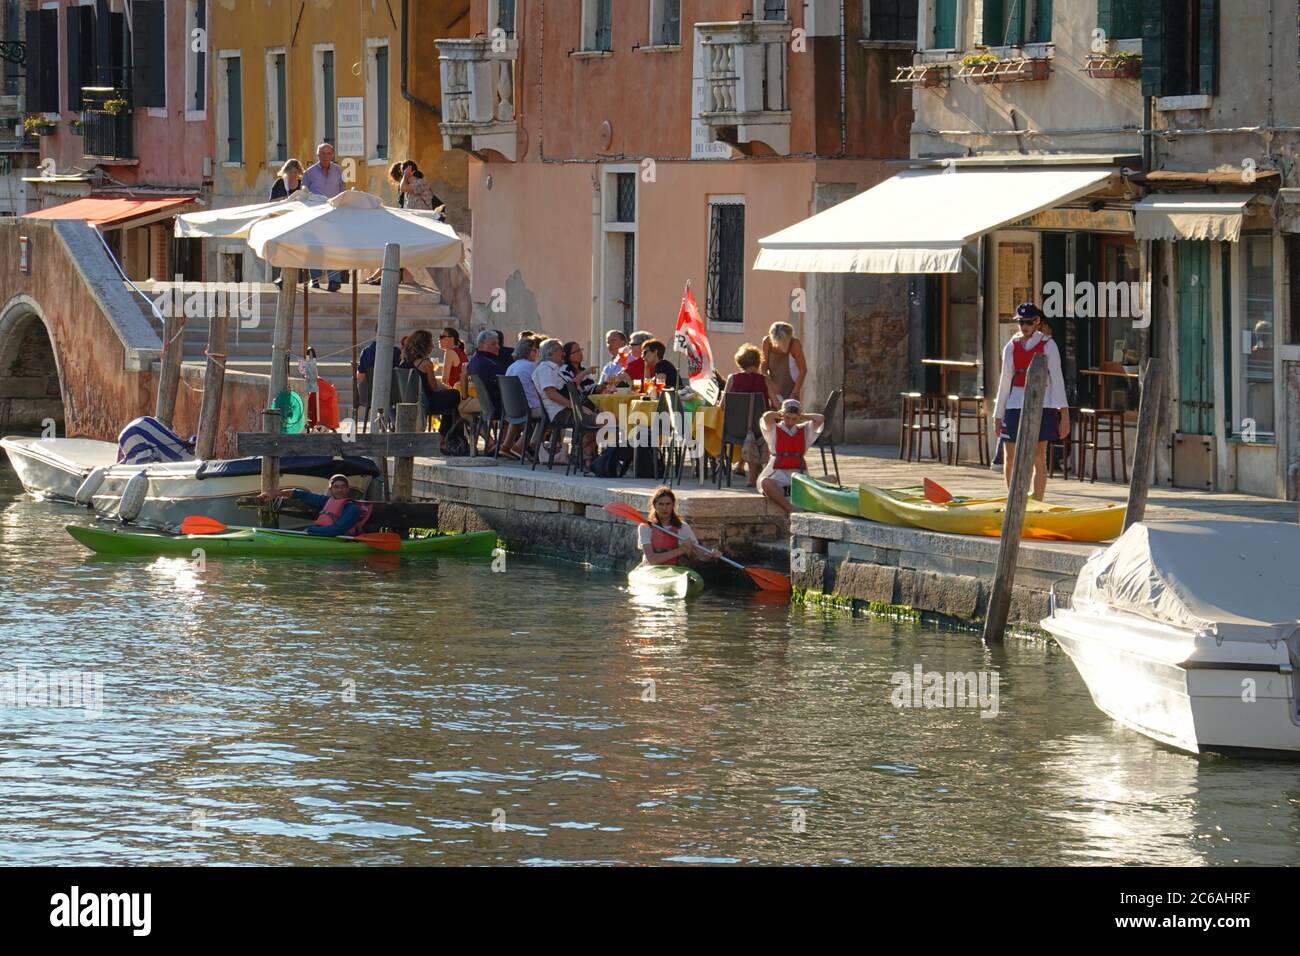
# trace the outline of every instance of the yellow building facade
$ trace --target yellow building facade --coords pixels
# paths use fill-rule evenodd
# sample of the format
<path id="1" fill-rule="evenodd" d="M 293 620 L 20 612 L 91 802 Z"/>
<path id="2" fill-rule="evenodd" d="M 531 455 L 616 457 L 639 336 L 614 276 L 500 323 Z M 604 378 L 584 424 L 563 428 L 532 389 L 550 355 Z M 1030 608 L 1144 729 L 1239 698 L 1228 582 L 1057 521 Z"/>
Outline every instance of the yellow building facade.
<path id="1" fill-rule="evenodd" d="M 439 128 L 441 95 L 436 37 L 467 35 L 469 0 L 209 0 L 208 73 L 213 115 L 212 205 L 219 208 L 267 200 L 282 163 L 296 157 L 305 169 L 316 161 L 316 144 L 330 141 L 351 185 L 376 194 L 389 204 L 396 203 L 396 190 L 388 175 L 391 164 L 413 158 L 447 206 L 447 221 L 468 234 L 466 153 L 443 150 Z M 265 278 L 265 267 L 242 242 L 216 242 L 209 248 L 208 275 L 224 280 Z"/>

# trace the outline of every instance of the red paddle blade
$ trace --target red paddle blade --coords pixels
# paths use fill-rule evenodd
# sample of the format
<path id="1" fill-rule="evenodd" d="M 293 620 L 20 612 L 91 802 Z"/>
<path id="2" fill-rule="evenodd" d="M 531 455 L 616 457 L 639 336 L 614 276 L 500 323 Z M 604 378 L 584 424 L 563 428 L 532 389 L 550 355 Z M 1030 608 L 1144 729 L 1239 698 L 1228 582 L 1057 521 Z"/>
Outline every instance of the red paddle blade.
<path id="1" fill-rule="evenodd" d="M 632 506 L 626 503 L 620 502 L 610 502 L 602 507 L 605 512 L 617 517 L 636 522 L 646 524 L 650 523 L 645 516 Z"/>
<path id="2" fill-rule="evenodd" d="M 777 572 L 760 568 L 747 567 L 743 570 L 759 588 L 764 591 L 791 594 L 792 586 L 788 577 Z"/>
<path id="3" fill-rule="evenodd" d="M 935 481 L 925 477 L 923 484 L 925 498 L 932 502 L 941 504 L 951 502 L 955 497 Z"/>
<path id="4" fill-rule="evenodd" d="M 182 534 L 195 535 L 215 534 L 224 533 L 230 529 L 224 524 L 208 516 L 186 516 L 181 525 L 180 530 Z"/>
<path id="5" fill-rule="evenodd" d="M 353 539 L 365 544 L 374 550 L 388 552 L 399 552 L 401 548 L 402 537 L 396 533 L 388 532 L 376 532 L 378 533 L 362 534 Z"/>

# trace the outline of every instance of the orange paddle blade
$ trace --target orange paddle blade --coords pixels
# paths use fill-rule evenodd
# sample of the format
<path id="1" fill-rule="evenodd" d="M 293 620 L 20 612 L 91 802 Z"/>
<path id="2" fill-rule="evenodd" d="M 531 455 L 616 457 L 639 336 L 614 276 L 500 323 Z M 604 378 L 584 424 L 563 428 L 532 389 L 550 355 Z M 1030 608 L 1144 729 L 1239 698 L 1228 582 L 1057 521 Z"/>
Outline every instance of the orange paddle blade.
<path id="1" fill-rule="evenodd" d="M 402 537 L 396 533 L 388 532 L 378 532 L 356 536 L 353 540 L 363 543 L 375 550 L 387 552 L 399 552 L 401 548 Z"/>
<path id="2" fill-rule="evenodd" d="M 923 484 L 925 498 L 932 502 L 941 504 L 951 502 L 955 497 L 935 481 L 925 477 Z"/>
<path id="3" fill-rule="evenodd" d="M 208 516 L 186 516 L 181 525 L 180 530 L 182 534 L 197 535 L 220 534 L 230 529 L 224 524 Z"/>
<path id="4" fill-rule="evenodd" d="M 603 506 L 603 510 L 612 515 L 643 524 L 649 524 L 648 520 L 645 516 L 632 506 L 626 503 L 620 502 L 610 502 Z"/>
<path id="5" fill-rule="evenodd" d="M 762 568 L 744 567 L 744 571 L 757 586 L 763 591 L 790 594 L 793 589 L 789 578 L 777 572 Z"/>

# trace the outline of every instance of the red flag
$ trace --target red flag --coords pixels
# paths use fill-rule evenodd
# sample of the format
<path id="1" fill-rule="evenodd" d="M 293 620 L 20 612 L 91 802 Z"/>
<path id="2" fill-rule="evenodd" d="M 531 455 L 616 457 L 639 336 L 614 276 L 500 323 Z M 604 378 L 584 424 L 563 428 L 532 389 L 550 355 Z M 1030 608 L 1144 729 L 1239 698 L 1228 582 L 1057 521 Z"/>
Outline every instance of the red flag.
<path id="1" fill-rule="evenodd" d="M 674 349 L 686 354 L 688 379 L 692 388 L 710 401 L 716 400 L 716 384 L 713 379 L 714 373 L 714 362 L 706 328 L 688 282 L 675 328 Z"/>

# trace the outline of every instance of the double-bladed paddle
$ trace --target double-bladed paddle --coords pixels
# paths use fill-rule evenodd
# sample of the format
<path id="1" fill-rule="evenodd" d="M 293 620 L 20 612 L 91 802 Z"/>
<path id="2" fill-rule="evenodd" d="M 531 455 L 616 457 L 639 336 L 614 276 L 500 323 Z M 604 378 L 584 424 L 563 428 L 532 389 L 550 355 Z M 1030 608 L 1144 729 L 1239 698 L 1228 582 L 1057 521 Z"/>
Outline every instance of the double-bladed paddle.
<path id="1" fill-rule="evenodd" d="M 258 530 L 269 530 L 234 526 L 228 526 L 221 522 L 205 516 L 188 516 L 182 523 L 180 528 L 181 534 L 196 535 L 206 535 L 219 534 L 231 531 Z M 377 551 L 388 552 L 397 552 L 401 550 L 401 536 L 391 532 L 378 532 L 352 536 L 339 536 L 337 540 L 355 541 L 364 544 Z M 271 529 L 280 534 L 289 534 L 306 535 L 306 531 L 286 531 Z"/>
<path id="2" fill-rule="evenodd" d="M 792 588 L 789 578 L 777 572 L 761 568 L 747 567 L 718 553 L 718 559 L 731 566 L 745 573 L 761 590 L 789 594 Z M 652 524 L 646 517 L 629 504 L 618 502 L 611 502 L 603 506 L 603 510 L 612 515 L 631 521 L 647 525 Z M 680 541 L 687 542 L 686 538 L 660 526 L 655 526 L 659 530 Z M 697 547 L 705 551 L 697 542 L 692 542 Z"/>

